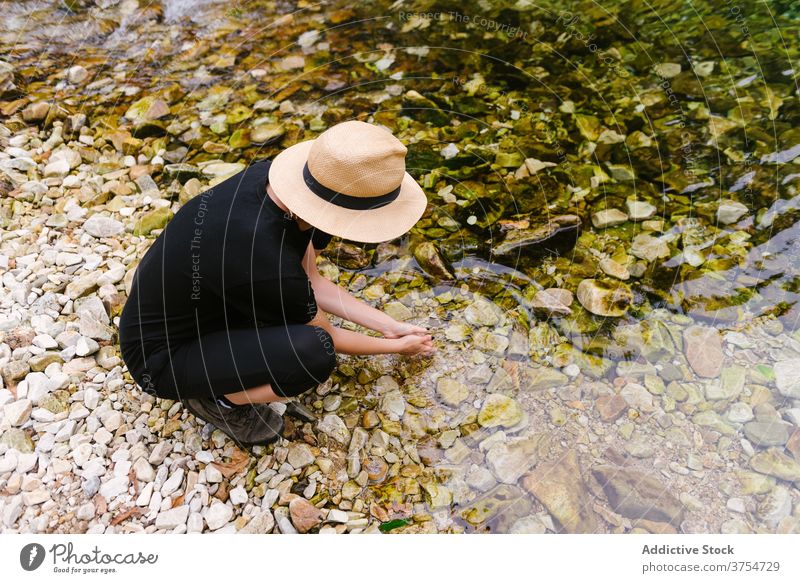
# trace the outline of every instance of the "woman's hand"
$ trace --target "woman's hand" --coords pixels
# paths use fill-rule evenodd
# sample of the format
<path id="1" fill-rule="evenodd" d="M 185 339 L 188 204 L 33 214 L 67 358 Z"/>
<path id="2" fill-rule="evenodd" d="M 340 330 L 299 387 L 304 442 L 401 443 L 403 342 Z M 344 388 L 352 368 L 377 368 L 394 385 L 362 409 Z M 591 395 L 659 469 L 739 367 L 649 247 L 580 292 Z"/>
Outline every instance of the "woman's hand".
<path id="1" fill-rule="evenodd" d="M 428 335 L 428 331 L 423 327 L 414 325 L 409 323 L 392 320 L 392 322 L 381 331 L 384 337 L 389 338 L 399 338 L 411 335 L 420 335 L 424 336 Z"/>
<path id="2" fill-rule="evenodd" d="M 396 351 L 398 353 L 408 355 L 432 355 L 436 350 L 432 341 L 432 336 L 428 335 L 419 335 L 415 333 L 411 333 L 396 340 L 398 347 Z"/>

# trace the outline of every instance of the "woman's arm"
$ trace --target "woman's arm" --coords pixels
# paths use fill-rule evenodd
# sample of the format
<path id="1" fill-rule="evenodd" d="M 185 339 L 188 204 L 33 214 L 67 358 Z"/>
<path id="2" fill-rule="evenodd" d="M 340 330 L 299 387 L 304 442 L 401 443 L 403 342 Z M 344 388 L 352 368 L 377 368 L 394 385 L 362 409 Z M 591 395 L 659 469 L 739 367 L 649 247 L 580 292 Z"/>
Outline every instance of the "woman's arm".
<path id="1" fill-rule="evenodd" d="M 421 354 L 430 354 L 435 351 L 431 336 L 427 336 L 413 334 L 398 338 L 379 338 L 367 335 L 333 326 L 324 311 L 318 308 L 317 315 L 306 324 L 316 326 L 324 329 L 331 335 L 336 352 L 344 354 L 357 355 L 364 355 L 398 353 L 410 355 Z"/>
<path id="2" fill-rule="evenodd" d="M 410 334 L 427 335 L 427 330 L 419 326 L 396 321 L 387 314 L 354 297 L 343 288 L 327 279 L 319 273 L 316 263 L 316 257 L 318 253 L 310 244 L 303 261 L 303 266 L 311 281 L 318 306 L 325 311 L 380 333 L 390 339 L 399 338 Z"/>

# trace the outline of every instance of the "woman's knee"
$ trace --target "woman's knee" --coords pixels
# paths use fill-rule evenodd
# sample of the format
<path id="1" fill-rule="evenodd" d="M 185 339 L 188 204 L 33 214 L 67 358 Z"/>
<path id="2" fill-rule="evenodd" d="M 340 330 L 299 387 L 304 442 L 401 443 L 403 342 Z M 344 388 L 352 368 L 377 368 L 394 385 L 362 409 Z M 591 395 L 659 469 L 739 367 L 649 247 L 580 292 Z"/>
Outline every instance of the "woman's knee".
<path id="1" fill-rule="evenodd" d="M 307 355 L 307 367 L 311 376 L 318 384 L 323 382 L 329 378 L 336 366 L 336 355 L 333 340 L 328 331 L 320 327 L 312 326 L 316 341 L 316 345 L 311 347 Z"/>

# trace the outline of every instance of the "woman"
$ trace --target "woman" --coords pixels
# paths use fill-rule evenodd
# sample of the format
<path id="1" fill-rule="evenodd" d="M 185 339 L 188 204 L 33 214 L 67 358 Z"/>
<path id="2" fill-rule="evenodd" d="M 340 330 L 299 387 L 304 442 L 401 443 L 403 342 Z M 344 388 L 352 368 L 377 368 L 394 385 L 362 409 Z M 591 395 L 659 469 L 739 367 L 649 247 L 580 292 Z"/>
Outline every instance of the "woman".
<path id="1" fill-rule="evenodd" d="M 329 128 L 314 140 L 303 141 L 282 151 L 272 162 L 264 159 L 190 200 L 176 214 L 139 263 L 120 322 L 121 353 L 132 376 L 144 390 L 155 396 L 182 401 L 190 412 L 223 430 L 241 446 L 274 442 L 280 436 L 284 420 L 266 404 L 302 393 L 327 380 L 335 366 L 335 353 L 369 355 L 387 353 L 430 354 L 434 351 L 431 336 L 421 327 L 403 323 L 357 299 L 318 273 L 315 258 L 333 236 L 369 243 L 389 240 L 404 234 L 420 217 L 426 208 L 426 195 L 405 169 L 405 146 L 385 129 L 359 121 L 348 121 Z M 334 327 L 325 313 L 331 313 L 383 334 L 383 339 Z"/>

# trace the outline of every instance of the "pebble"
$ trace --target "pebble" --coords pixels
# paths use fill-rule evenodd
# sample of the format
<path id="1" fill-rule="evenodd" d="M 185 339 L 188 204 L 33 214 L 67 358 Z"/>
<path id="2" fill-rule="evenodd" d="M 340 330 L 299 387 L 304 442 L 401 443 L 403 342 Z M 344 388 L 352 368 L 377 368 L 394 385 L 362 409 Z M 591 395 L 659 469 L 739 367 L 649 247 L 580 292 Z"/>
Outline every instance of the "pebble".
<path id="1" fill-rule="evenodd" d="M 13 426 L 19 426 L 24 424 L 30 419 L 32 408 L 32 402 L 28 399 L 19 399 L 3 406 L 3 414 L 6 420 Z"/>
<path id="2" fill-rule="evenodd" d="M 173 529 L 179 526 L 186 524 L 189 516 L 190 508 L 188 504 L 183 504 L 183 505 L 164 511 L 158 513 L 155 522 L 156 529 Z"/>
<path id="3" fill-rule="evenodd" d="M 317 425 L 318 430 L 340 444 L 347 445 L 350 441 L 350 432 L 343 420 L 338 415 L 332 414 L 328 414 L 321 419 Z M 290 461 L 289 463 L 295 467 L 299 467 Z"/>
<path id="4" fill-rule="evenodd" d="M 292 524 L 299 533 L 306 533 L 321 523 L 323 519 L 323 512 L 312 504 L 303 498 L 295 498 L 289 502 L 289 511 Z"/>
<path id="5" fill-rule="evenodd" d="M 478 422 L 481 426 L 489 428 L 500 427 L 511 427 L 517 424 L 522 420 L 523 412 L 521 406 L 514 400 L 502 394 L 495 393 L 487 396 L 482 406 L 478 415 Z"/>
<path id="6" fill-rule="evenodd" d="M 617 226 L 628 221 L 628 215 L 624 212 L 618 209 L 608 209 L 593 214 L 591 220 L 595 228 L 605 228 Z"/>
<path id="7" fill-rule="evenodd" d="M 289 444 L 289 449 L 287 459 L 288 463 L 295 469 L 300 469 L 312 464 L 315 460 L 315 456 L 307 444 L 293 442 Z"/>
<path id="8" fill-rule="evenodd" d="M 218 501 L 212 501 L 211 505 L 205 510 L 204 517 L 207 525 L 210 530 L 218 530 L 227 524 L 232 518 L 234 513 L 232 508 L 226 504 Z"/>
<path id="9" fill-rule="evenodd" d="M 626 284 L 620 282 L 610 283 L 592 279 L 583 279 L 577 287 L 577 299 L 586 310 L 596 315 L 610 317 L 618 317 L 624 315 L 633 301 L 633 294 Z"/>

